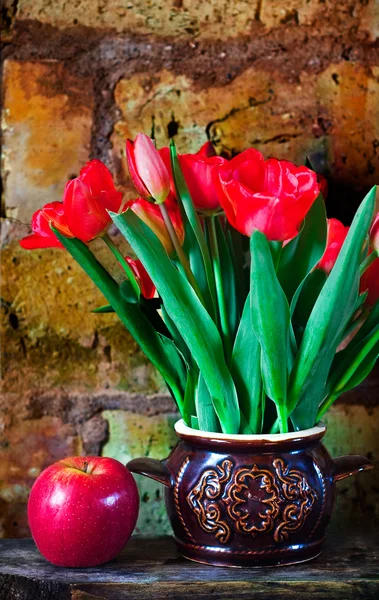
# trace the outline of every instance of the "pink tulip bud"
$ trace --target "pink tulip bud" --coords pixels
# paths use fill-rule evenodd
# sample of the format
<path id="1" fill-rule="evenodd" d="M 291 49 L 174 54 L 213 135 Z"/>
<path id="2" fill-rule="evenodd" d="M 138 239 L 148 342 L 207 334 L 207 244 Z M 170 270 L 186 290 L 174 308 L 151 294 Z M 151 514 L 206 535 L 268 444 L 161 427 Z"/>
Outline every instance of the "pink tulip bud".
<path id="1" fill-rule="evenodd" d="M 126 146 L 127 159 L 130 175 L 138 193 L 144 198 L 149 201 L 153 200 L 159 204 L 163 203 L 166 199 L 170 190 L 170 179 L 168 171 L 161 157 L 155 147 L 151 139 L 147 135 L 139 133 L 134 141 L 128 140 Z"/>
<path id="2" fill-rule="evenodd" d="M 378 213 L 375 218 L 371 227 L 370 232 L 370 244 L 373 250 L 379 255 L 379 213 Z"/>

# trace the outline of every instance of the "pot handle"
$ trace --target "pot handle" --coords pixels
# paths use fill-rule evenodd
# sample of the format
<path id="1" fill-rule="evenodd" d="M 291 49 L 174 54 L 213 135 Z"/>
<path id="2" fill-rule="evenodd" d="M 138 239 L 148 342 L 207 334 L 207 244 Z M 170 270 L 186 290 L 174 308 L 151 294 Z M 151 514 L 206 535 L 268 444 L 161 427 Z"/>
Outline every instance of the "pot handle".
<path id="1" fill-rule="evenodd" d="M 358 473 L 358 472 L 370 470 L 375 466 L 373 464 L 370 460 L 363 456 L 357 455 L 345 455 L 333 459 L 334 466 L 335 468 L 333 477 L 333 481 L 337 482 Z"/>
<path id="2" fill-rule="evenodd" d="M 165 460 L 161 461 L 152 458 L 144 457 L 136 458 L 128 462 L 126 466 L 131 472 L 143 475 L 147 477 L 155 480 L 161 483 L 167 487 L 171 487 L 172 483 L 171 480 L 171 476 Z"/>

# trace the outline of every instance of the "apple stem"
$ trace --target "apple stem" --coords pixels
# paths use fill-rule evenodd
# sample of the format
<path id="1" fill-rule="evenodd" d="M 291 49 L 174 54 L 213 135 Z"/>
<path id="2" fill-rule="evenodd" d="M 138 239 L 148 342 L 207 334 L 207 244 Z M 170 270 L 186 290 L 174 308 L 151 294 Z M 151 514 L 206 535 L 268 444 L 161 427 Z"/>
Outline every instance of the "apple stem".
<path id="1" fill-rule="evenodd" d="M 84 461 L 84 472 L 87 473 L 88 465 L 88 461 Z"/>

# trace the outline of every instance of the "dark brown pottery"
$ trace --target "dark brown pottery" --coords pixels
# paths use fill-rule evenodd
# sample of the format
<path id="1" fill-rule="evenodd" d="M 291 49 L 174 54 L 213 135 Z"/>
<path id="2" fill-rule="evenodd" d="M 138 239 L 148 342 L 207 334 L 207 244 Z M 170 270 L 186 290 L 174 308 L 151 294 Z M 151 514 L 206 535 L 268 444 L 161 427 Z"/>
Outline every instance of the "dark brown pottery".
<path id="1" fill-rule="evenodd" d="M 180 421 L 174 427 L 180 440 L 167 459 L 160 461 L 148 458 L 140 458 L 130 461 L 127 466 L 133 472 L 145 475 L 163 483 L 166 487 L 166 505 L 180 553 L 189 559 L 214 565 L 239 566 L 279 565 L 296 563 L 312 559 L 320 553 L 333 509 L 336 482 L 360 471 L 372 468 L 372 463 L 363 456 L 343 456 L 333 460 L 321 442 L 326 430 L 324 424 L 297 433 L 268 435 L 234 435 L 207 433 L 193 430 Z"/>

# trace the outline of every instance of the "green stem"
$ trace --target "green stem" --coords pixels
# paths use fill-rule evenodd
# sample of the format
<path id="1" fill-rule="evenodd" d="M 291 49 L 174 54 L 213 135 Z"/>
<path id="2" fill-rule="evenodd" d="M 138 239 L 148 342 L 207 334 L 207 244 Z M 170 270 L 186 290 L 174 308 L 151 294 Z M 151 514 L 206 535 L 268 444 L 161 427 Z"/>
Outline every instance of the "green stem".
<path id="1" fill-rule="evenodd" d="M 164 203 L 159 205 L 159 207 L 166 227 L 180 263 L 187 278 L 190 283 L 204 306 L 204 301 L 199 287 L 191 269 L 188 259 L 184 252 L 176 233 L 175 229 L 171 221 L 170 216 Z"/>
<path id="2" fill-rule="evenodd" d="M 277 241 L 271 241 L 270 244 L 271 255 L 272 255 L 275 271 L 277 271 L 279 264 L 283 246 L 283 242 Z"/>
<path id="3" fill-rule="evenodd" d="M 288 425 L 287 418 L 288 420 L 287 411 L 287 407 L 283 404 L 277 404 L 276 406 L 279 424 L 279 427 L 280 433 L 288 433 Z"/>
<path id="4" fill-rule="evenodd" d="M 334 401 L 338 398 L 340 394 L 339 393 L 335 394 L 331 393 L 327 397 L 321 404 L 317 413 L 316 422 L 317 423 L 319 422 L 324 414 L 329 408 Z"/>
<path id="5" fill-rule="evenodd" d="M 222 276 L 222 272 L 215 225 L 215 217 L 210 217 L 206 219 L 206 224 L 208 229 L 211 254 L 213 265 L 213 269 L 215 280 L 217 301 L 220 319 L 221 328 L 223 336 L 224 346 L 226 355 L 229 359 L 232 353 L 231 334 L 228 316 L 228 310 Z"/>
<path id="6" fill-rule="evenodd" d="M 122 267 L 128 278 L 136 294 L 137 298 L 141 297 L 140 296 L 140 289 L 138 283 L 132 270 L 130 266 L 119 249 L 107 233 L 106 233 L 101 237 L 111 251 Z"/>
<path id="7" fill-rule="evenodd" d="M 269 434 L 274 434 L 279 433 L 279 428 L 280 430 L 279 423 L 279 419 L 277 418 L 273 424 L 269 431 Z"/>
<path id="8" fill-rule="evenodd" d="M 374 251 L 369 254 L 360 266 L 360 276 L 364 275 L 363 274 L 368 268 L 378 257 L 377 253 Z"/>
<path id="9" fill-rule="evenodd" d="M 216 294 L 214 276 L 208 248 L 200 221 L 199 216 L 196 211 L 184 177 L 180 166 L 174 140 L 170 140 L 170 149 L 171 163 L 178 200 L 193 231 L 198 243 L 202 257 L 210 296 L 212 301 L 213 310 L 208 311 L 211 316 L 216 313 Z"/>

